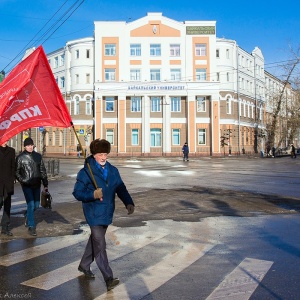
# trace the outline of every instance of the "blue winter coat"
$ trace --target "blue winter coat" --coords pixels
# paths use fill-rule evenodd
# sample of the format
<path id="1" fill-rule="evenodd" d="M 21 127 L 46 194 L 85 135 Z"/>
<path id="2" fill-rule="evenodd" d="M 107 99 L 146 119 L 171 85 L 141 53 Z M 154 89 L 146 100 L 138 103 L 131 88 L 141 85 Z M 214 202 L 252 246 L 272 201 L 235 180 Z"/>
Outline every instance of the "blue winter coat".
<path id="1" fill-rule="evenodd" d="M 87 223 L 91 226 L 104 225 L 108 225 L 112 223 L 115 206 L 115 195 L 117 194 L 126 207 L 129 204 L 135 205 L 125 185 L 122 180 L 117 168 L 108 162 L 106 162 L 105 168 L 108 168 L 107 180 L 104 180 L 101 170 L 97 167 L 96 162 L 93 156 L 89 156 L 86 160 L 84 167 L 78 172 L 73 194 L 78 201 L 82 201 L 83 210 Z M 102 188 L 103 200 L 94 199 L 94 194 L 95 188 L 87 164 L 88 161 L 97 184 L 98 188 Z"/>

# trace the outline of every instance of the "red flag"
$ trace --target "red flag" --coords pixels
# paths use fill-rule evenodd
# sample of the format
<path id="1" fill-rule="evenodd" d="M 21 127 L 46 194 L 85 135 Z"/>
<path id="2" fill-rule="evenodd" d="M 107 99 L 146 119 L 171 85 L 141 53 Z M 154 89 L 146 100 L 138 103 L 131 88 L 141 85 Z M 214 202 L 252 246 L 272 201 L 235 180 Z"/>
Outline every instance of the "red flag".
<path id="1" fill-rule="evenodd" d="M 69 127 L 73 125 L 72 121 L 64 100 L 58 87 L 54 77 L 42 46 L 39 46 L 36 50 L 13 69 L 0 85 L 0 144 L 8 140 L 20 132 L 29 128 L 42 126 Z"/>

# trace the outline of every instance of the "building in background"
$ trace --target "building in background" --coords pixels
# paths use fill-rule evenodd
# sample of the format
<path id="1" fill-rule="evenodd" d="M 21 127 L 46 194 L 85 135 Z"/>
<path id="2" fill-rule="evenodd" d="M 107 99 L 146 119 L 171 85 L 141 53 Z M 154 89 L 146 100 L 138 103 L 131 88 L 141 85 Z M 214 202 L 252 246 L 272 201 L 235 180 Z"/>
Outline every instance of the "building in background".
<path id="1" fill-rule="evenodd" d="M 65 47 L 48 54 L 49 62 L 60 89 L 65 99 L 82 145 L 87 149 L 93 138 L 105 138 L 112 143 L 112 156 L 181 156 L 182 145 L 188 141 L 190 151 L 189 156 L 219 156 L 225 154 L 258 153 L 266 147 L 265 143 L 267 130 L 266 125 L 272 111 L 272 95 L 274 89 L 280 90 L 284 85 L 281 81 L 264 70 L 264 56 L 257 46 L 250 54 L 239 47 L 236 41 L 217 38 L 216 21 L 191 21 L 179 22 L 168 18 L 159 13 L 149 13 L 144 17 L 130 23 L 111 21 L 95 21 L 94 37 L 67 42 Z M 33 135 L 40 151 L 47 155 L 76 155 L 77 142 L 74 133 L 70 129 L 48 128 L 38 128 L 24 134 Z"/>

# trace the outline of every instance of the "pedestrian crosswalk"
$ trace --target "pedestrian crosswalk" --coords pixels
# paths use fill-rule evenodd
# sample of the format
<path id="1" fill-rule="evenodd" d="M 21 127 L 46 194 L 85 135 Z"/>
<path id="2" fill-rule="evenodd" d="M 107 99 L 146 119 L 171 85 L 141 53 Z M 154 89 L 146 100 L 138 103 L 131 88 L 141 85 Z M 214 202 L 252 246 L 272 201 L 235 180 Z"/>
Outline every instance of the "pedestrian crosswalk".
<path id="1" fill-rule="evenodd" d="M 47 290 L 51 289 L 72 279 L 78 277 L 78 273 L 73 271 L 78 269 L 79 261 L 77 261 L 50 272 L 41 275 L 37 277 L 21 283 L 21 284 L 41 289 Z M 127 254 L 132 251 L 135 251 L 142 247 L 143 247 L 150 243 L 165 236 L 160 234 L 153 236 L 148 236 L 146 233 L 146 238 L 141 239 L 137 242 L 133 244 L 134 241 L 132 240 L 126 242 L 119 251 L 109 251 L 110 260 L 114 260 Z M 131 248 L 128 244 L 132 244 Z"/>
<path id="2" fill-rule="evenodd" d="M 222 254 L 213 250 L 220 245 L 218 241 L 201 239 L 197 233 L 197 223 L 167 221 L 152 221 L 140 227 L 119 228 L 110 225 L 107 234 L 107 246 L 108 256 L 114 272 L 122 275 L 120 284 L 112 292 L 106 292 L 102 276 L 95 264 L 91 266 L 96 275 L 96 279 L 87 285 L 82 283 L 82 278 L 87 281 L 77 269 L 89 235 L 88 227 L 79 235 L 48 238 L 41 238 L 42 242 L 37 244 L 31 242 L 22 249 L 17 251 L 9 252 L 9 244 L 17 243 L 16 239 L 6 243 L 5 249 L 1 249 L 0 258 L 0 266 L 6 286 L 0 285 L 0 294 L 10 289 L 19 289 L 27 293 L 31 293 L 33 299 L 51 298 L 52 293 L 66 291 L 61 299 L 91 299 L 95 300 L 106 299 L 136 300 L 145 298 L 172 281 L 177 282 L 179 276 L 207 256 L 215 255 L 221 256 Z M 219 282 L 211 282 L 210 294 L 203 296 L 199 285 L 195 284 L 193 293 L 199 295 L 189 299 L 235 299 L 240 300 L 249 299 L 251 295 L 261 283 L 271 267 L 273 263 L 272 261 L 256 259 L 249 257 L 241 257 L 240 263 Z M 156 299 L 179 299 L 175 289 L 172 296 L 160 294 Z M 13 271 L 16 275 L 19 271 L 20 276 L 15 276 L 13 282 L 5 279 L 5 275 Z M 195 283 L 208 274 L 199 271 L 194 274 Z M 64 249 L 70 254 L 69 260 L 62 259 L 60 255 Z M 23 272 L 29 266 L 34 269 L 34 272 Z M 53 267 L 54 260 L 61 261 L 58 267 Z M 219 273 L 218 269 L 206 271 Z M 180 285 L 176 285 L 179 291 L 181 289 Z M 78 292 L 81 285 L 83 290 Z M 72 293 L 68 292 L 69 287 Z M 187 295 L 191 291 L 186 291 Z"/>

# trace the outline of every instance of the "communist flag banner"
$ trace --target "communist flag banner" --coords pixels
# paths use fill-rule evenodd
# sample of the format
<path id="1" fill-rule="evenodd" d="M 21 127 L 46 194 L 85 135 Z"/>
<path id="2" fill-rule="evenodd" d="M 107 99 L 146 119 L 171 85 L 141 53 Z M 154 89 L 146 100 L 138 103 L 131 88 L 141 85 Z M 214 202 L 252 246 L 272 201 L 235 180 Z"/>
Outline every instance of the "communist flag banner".
<path id="1" fill-rule="evenodd" d="M 65 127 L 71 127 L 73 124 L 67 107 L 54 77 L 42 46 L 39 46 L 35 51 L 14 68 L 4 80 L 0 84 L 0 145 L 25 129 L 42 126 Z"/>

